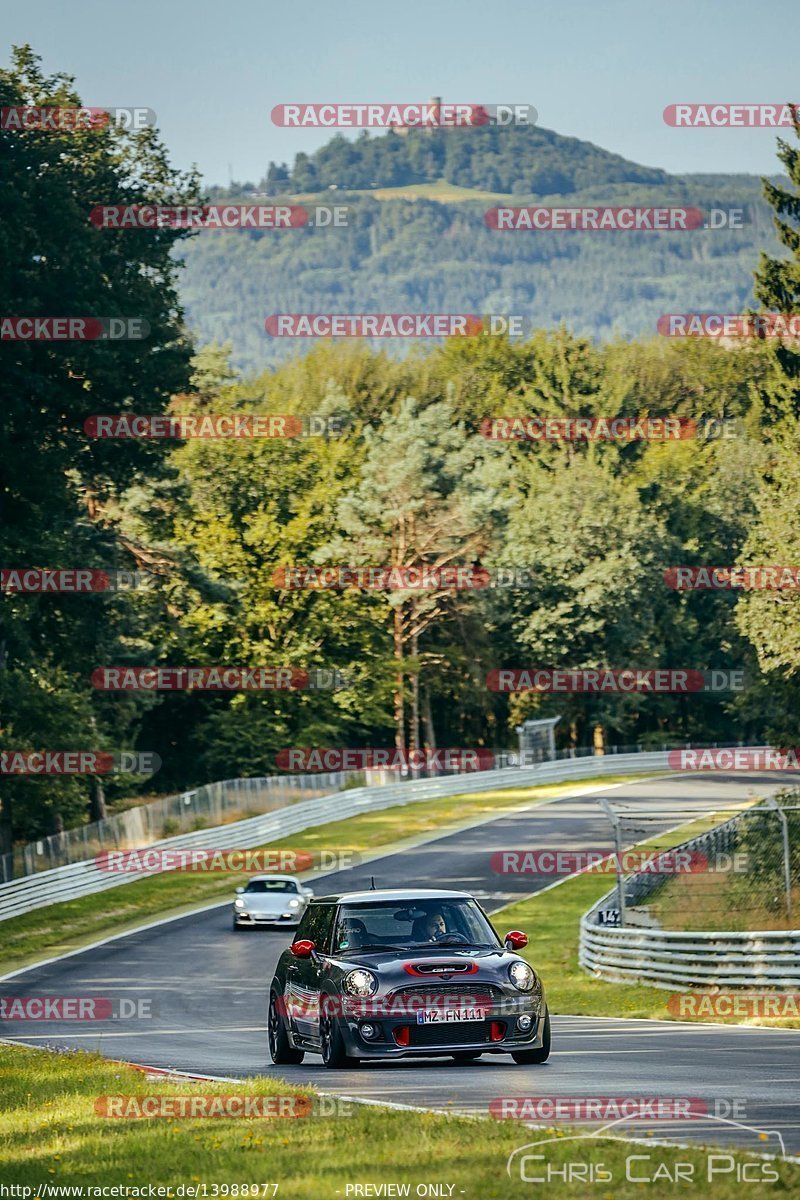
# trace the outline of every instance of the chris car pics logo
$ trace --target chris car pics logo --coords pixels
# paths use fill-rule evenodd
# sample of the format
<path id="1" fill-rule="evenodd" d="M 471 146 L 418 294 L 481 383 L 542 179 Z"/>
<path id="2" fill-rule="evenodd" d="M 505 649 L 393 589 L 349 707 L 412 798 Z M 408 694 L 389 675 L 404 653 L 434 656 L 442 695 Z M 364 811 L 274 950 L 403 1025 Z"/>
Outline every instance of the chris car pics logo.
<path id="1" fill-rule="evenodd" d="M 698 1186 L 698 1195 L 708 1195 L 707 1185 L 724 1179 L 732 1184 L 758 1187 L 781 1180 L 780 1161 L 786 1157 L 785 1144 L 780 1130 L 757 1128 L 737 1119 L 736 1101 L 723 1106 L 733 1115 L 720 1115 L 720 1105 L 718 1101 L 703 1113 L 688 1111 L 666 1119 L 675 1120 L 696 1118 L 705 1122 L 718 1122 L 718 1137 L 736 1131 L 745 1149 L 760 1153 L 758 1158 L 738 1158 L 726 1151 L 715 1151 L 698 1144 L 701 1159 L 697 1163 L 667 1156 L 660 1148 L 638 1148 L 625 1155 L 623 1163 L 613 1168 L 604 1161 L 602 1146 L 591 1146 L 593 1141 L 614 1136 L 608 1133 L 631 1120 L 644 1125 L 657 1118 L 632 1112 L 610 1121 L 589 1133 L 543 1138 L 518 1147 L 509 1155 L 506 1165 L 507 1176 L 529 1184 L 620 1184 Z M 583 1115 L 583 1121 L 602 1119 Z M 771 1150 L 771 1160 L 760 1156 Z M 538 1119 L 550 1125 L 552 1117 Z"/>

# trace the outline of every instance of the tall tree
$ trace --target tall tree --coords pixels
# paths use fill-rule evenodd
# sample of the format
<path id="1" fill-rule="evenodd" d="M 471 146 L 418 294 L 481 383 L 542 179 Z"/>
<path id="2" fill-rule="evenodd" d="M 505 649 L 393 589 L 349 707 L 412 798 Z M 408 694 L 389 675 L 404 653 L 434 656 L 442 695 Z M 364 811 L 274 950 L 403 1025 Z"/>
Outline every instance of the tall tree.
<path id="1" fill-rule="evenodd" d="M 343 535 L 319 556 L 320 560 L 399 568 L 438 568 L 473 563 L 488 551 L 495 516 L 503 509 L 500 460 L 495 447 L 479 438 L 467 439 L 463 424 L 454 420 L 451 406 L 442 400 L 422 408 L 414 397 L 407 397 L 395 413 L 388 413 L 379 427 L 367 426 L 364 431 L 366 452 L 359 485 L 340 500 L 337 517 Z M 394 697 L 395 744 L 400 750 L 406 747 L 406 676 L 411 682 L 410 748 L 420 748 L 419 659 L 420 639 L 466 598 L 446 586 L 420 590 L 402 589 L 386 592 L 381 601 L 392 631 L 396 678 Z"/>
<path id="2" fill-rule="evenodd" d="M 173 172 L 153 129 L 130 133 L 112 127 L 66 133 L 4 129 L 0 134 L 5 219 L 0 230 L 0 312 L 6 316 L 134 317 L 148 323 L 150 335 L 143 341 L 3 342 L 4 369 L 0 378 L 0 561 L 4 566 L 115 567 L 134 565 L 105 516 L 107 505 L 126 488 L 163 470 L 164 449 L 155 442 L 92 440 L 82 429 L 86 418 L 97 412 L 160 411 L 188 380 L 190 346 L 183 329 L 175 282 L 178 266 L 170 252 L 183 233 L 165 228 L 152 231 L 100 230 L 88 221 L 97 203 L 192 203 L 198 200 L 197 178 Z M 114 725 L 113 708 L 92 693 L 88 677 L 125 632 L 127 607 L 123 597 L 4 596 L 0 637 L 7 650 L 6 670 L 0 671 L 0 745 L 18 737 L 29 743 L 46 736 L 56 749 L 91 737 L 95 719 L 101 736 Z M 69 75 L 44 75 L 37 57 L 28 46 L 14 50 L 11 68 L 0 72 L 0 106 L 76 106 L 81 103 Z M 26 781 L 5 781 L 2 824 L 5 838 L 46 828 L 48 804 Z M 11 812 L 25 782 L 25 807 Z M 59 713 L 74 712 L 75 722 L 59 722 Z"/>
<path id="3" fill-rule="evenodd" d="M 800 562 L 800 470 L 798 466 L 800 447 L 800 351 L 796 339 L 778 339 L 773 345 L 775 371 L 765 394 L 764 408 L 772 423 L 769 428 L 770 453 L 756 499 L 757 517 L 744 548 L 744 559 L 755 565 L 797 566 Z M 794 591 L 757 591 L 741 597 L 737 612 L 738 624 L 754 646 L 766 681 L 760 692 L 770 736 L 781 743 L 795 742 L 800 735 L 798 700 L 800 696 L 800 612 Z M 786 315 L 800 313 L 800 146 L 778 138 L 778 156 L 788 176 L 791 188 L 764 179 L 765 196 L 773 208 L 778 239 L 789 253 L 779 259 L 762 253 L 755 284 L 756 294 L 766 309 Z M 800 123 L 795 123 L 795 136 L 800 141 Z"/>

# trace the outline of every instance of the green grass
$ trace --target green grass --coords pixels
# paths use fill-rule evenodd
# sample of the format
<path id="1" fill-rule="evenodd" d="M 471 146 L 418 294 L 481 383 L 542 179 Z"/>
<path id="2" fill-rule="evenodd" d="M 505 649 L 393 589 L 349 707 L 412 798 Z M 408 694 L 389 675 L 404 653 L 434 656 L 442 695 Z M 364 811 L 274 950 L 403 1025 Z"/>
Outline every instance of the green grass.
<path id="1" fill-rule="evenodd" d="M 346 197 L 361 196 L 372 197 L 379 200 L 412 200 L 421 198 L 437 201 L 441 203 L 476 202 L 490 202 L 508 203 L 511 197 L 509 193 L 499 193 L 452 184 L 443 178 L 433 182 L 367 189 L 344 189 L 340 192 L 327 190 L 319 193 L 302 193 L 280 198 L 294 203 L 305 204 L 333 205 L 347 202 Z M 279 202 L 278 198 L 273 198 L 271 203 Z"/>
<path id="2" fill-rule="evenodd" d="M 675 876 L 667 880 L 651 905 L 651 911 L 666 929 L 684 931 L 707 930 L 734 931 L 762 930 L 767 931 L 787 931 L 797 929 L 797 914 L 800 909 L 800 886 L 792 887 L 792 917 L 786 915 L 784 881 L 773 867 L 772 872 L 760 875 L 756 869 L 742 875 L 731 872 L 710 873 L 704 872 Z"/>
<path id="3" fill-rule="evenodd" d="M 552 1133 L 535 1132 L 517 1122 L 389 1110 L 352 1104 L 348 1114 L 290 1119 L 174 1118 L 127 1119 L 103 1117 L 94 1110 L 99 1096 L 173 1096 L 226 1094 L 315 1097 L 311 1089 L 293 1088 L 277 1079 L 257 1078 L 238 1084 L 188 1083 L 162 1079 L 151 1081 L 144 1074 L 89 1054 L 54 1054 L 0 1044 L 0 1159 L 3 1184 L 31 1188 L 30 1200 L 46 1200 L 48 1186 L 161 1187 L 207 1184 L 278 1184 L 277 1200 L 345 1200 L 347 1184 L 410 1184 L 412 1197 L 418 1183 L 452 1184 L 454 1200 L 541 1196 L 543 1191 L 506 1174 L 506 1159 L 513 1150 Z M 625 1182 L 625 1157 L 649 1153 L 651 1175 L 663 1164 L 674 1175 L 676 1162 L 693 1164 L 698 1189 L 689 1194 L 723 1200 L 740 1200 L 741 1190 L 733 1171 L 707 1185 L 708 1155 L 704 1150 L 632 1145 L 617 1139 L 562 1141 L 540 1148 L 548 1163 L 562 1170 L 566 1162 L 602 1163 L 614 1182 L 592 1187 L 582 1182 L 552 1182 L 560 1196 L 621 1200 L 643 1195 L 641 1183 Z M 779 1174 L 774 1194 L 787 1195 L 800 1186 L 800 1166 L 777 1160 L 767 1165 Z M 644 1193 L 654 1199 L 686 1193 L 686 1187 L 655 1184 Z M 753 1158 L 738 1151 L 736 1162 L 750 1161 L 752 1172 L 761 1169 Z M 755 1151 L 771 1149 L 754 1140 Z M 634 1171 L 641 1173 L 645 1165 L 637 1160 Z M 258 1195 L 273 1196 L 272 1187 Z"/>
<path id="4" fill-rule="evenodd" d="M 53 905 L 0 923 L 0 974 L 31 964 L 39 959 L 68 952 L 95 940 L 132 929 L 146 921 L 186 912 L 229 897 L 246 876 L 230 873 L 203 876 L 195 873 L 173 872 L 126 884 L 101 893 Z M 348 850 L 364 856 L 395 846 L 401 847 L 408 839 L 433 837 L 503 812 L 552 799 L 583 787 L 602 786 L 643 776 L 632 775 L 594 778 L 567 783 L 456 796 L 438 800 L 401 805 L 316 827 L 268 844 L 272 848 Z M 215 840 L 225 848 L 223 836 Z"/>
<path id="5" fill-rule="evenodd" d="M 510 194 L 463 187 L 441 179 L 433 183 L 378 188 L 363 194 L 372 195 L 381 200 L 422 198 L 447 203 L 470 201 L 499 202 L 509 202 Z"/>
<path id="6" fill-rule="evenodd" d="M 794 1017 L 749 1019 L 713 1017 L 676 1017 L 666 1006 L 674 992 L 644 985 L 615 983 L 594 978 L 580 967 L 578 960 L 580 917 L 615 886 L 615 875 L 588 873 L 568 878 L 554 889 L 512 904 L 492 916 L 501 933 L 508 929 L 520 929 L 529 932 L 530 943 L 523 953 L 543 978 L 550 1011 L 564 1014 L 671 1020 L 675 1019 L 800 1028 L 800 1019 Z M 677 831 L 655 837 L 640 848 L 663 850 L 678 844 L 720 822 L 721 814 L 693 822 Z"/>

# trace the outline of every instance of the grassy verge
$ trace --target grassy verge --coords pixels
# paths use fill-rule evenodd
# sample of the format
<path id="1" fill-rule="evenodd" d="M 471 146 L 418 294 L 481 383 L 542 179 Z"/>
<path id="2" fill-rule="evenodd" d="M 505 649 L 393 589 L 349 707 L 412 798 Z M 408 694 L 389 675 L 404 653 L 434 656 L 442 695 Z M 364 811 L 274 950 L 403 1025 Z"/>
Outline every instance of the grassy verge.
<path id="1" fill-rule="evenodd" d="M 530 943 L 524 953 L 543 978 L 551 1010 L 557 1013 L 628 1018 L 675 1019 L 800 1028 L 800 1017 L 746 1019 L 737 1016 L 726 1019 L 717 1016 L 679 1017 L 668 1010 L 668 1000 L 677 993 L 644 985 L 614 983 L 594 978 L 580 967 L 578 960 L 580 917 L 598 900 L 614 887 L 615 875 L 590 873 L 570 877 L 554 889 L 513 904 L 503 909 L 499 918 L 501 929 L 516 928 L 529 931 Z M 657 836 L 639 848 L 663 850 L 680 843 L 719 822 L 720 814 L 691 823 L 676 832 Z"/>
<path id="2" fill-rule="evenodd" d="M 792 917 L 786 914 L 783 878 L 773 869 L 769 874 L 759 875 L 756 869 L 747 874 L 701 872 L 696 874 L 677 875 L 667 880 L 650 906 L 653 913 L 665 928 L 682 931 L 708 930 L 737 931 L 760 930 L 785 931 L 797 929 L 797 914 L 800 909 L 800 886 L 792 887 Z"/>
<path id="3" fill-rule="evenodd" d="M 96 940 L 131 929 L 144 922 L 191 911 L 206 904 L 232 897 L 234 888 L 246 877 L 231 873 L 203 875 L 175 871 L 126 884 L 101 893 L 50 906 L 0 923 L 0 975 L 31 964 L 42 958 L 65 953 Z M 329 823 L 268 844 L 272 849 L 345 850 L 364 856 L 407 844 L 409 840 L 439 836 L 455 829 L 521 807 L 562 796 L 583 787 L 602 786 L 643 776 L 632 775 L 594 778 L 567 783 L 456 796 L 427 802 L 416 802 Z"/>
<path id="4" fill-rule="evenodd" d="M 146 1188 L 150 1185 L 172 1188 L 175 1197 L 179 1186 L 223 1185 L 267 1184 L 255 1194 L 285 1200 L 345 1200 L 348 1185 L 407 1184 L 413 1197 L 419 1184 L 445 1184 L 444 1195 L 474 1200 L 537 1195 L 516 1171 L 509 1179 L 505 1163 L 511 1151 L 552 1133 L 536 1132 L 515 1121 L 484 1121 L 447 1115 L 394 1111 L 352 1104 L 340 1114 L 292 1119 L 172 1118 L 124 1119 L 99 1116 L 94 1105 L 101 1096 L 207 1096 L 212 1094 L 313 1097 L 311 1090 L 293 1088 L 276 1079 L 257 1078 L 238 1085 L 149 1080 L 141 1073 L 89 1054 L 55 1055 L 0 1044 L 0 1086 L 5 1102 L 0 1112 L 0 1141 L 4 1183 L 30 1188 L 29 1200 L 46 1200 L 60 1186 Z M 626 1159 L 631 1155 L 649 1155 L 629 1165 L 631 1175 L 674 1175 L 677 1163 L 692 1164 L 698 1194 L 719 1200 L 740 1200 L 735 1168 L 707 1183 L 710 1156 L 705 1150 L 634 1146 L 618 1140 L 563 1140 L 533 1150 L 545 1155 L 545 1162 L 528 1164 L 528 1171 L 561 1170 L 570 1162 L 601 1164 L 612 1180 L 589 1190 L 585 1181 L 566 1182 L 556 1175 L 552 1184 L 563 1197 L 597 1196 L 622 1200 L 641 1195 L 642 1184 L 626 1179 Z M 750 1162 L 750 1172 L 776 1171 L 781 1194 L 800 1187 L 800 1166 L 784 1161 L 760 1164 L 743 1152 L 734 1154 L 737 1163 Z M 653 1183 L 647 1190 L 649 1197 L 673 1196 L 687 1186 Z"/>

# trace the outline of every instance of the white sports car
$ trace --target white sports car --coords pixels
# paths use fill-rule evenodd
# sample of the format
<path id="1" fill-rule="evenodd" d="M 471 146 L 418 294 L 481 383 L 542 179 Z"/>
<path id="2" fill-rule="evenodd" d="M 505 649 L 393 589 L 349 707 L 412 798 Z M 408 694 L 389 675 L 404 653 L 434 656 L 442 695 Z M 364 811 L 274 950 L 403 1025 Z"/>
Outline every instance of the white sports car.
<path id="1" fill-rule="evenodd" d="M 314 891 L 305 887 L 296 877 L 283 874 L 253 876 L 245 887 L 237 887 L 233 908 L 233 930 L 238 931 L 246 928 L 265 927 L 277 928 L 281 926 L 296 927 L 304 914 Z"/>

